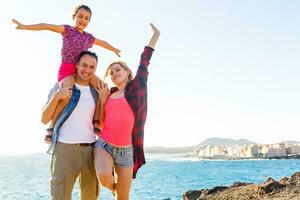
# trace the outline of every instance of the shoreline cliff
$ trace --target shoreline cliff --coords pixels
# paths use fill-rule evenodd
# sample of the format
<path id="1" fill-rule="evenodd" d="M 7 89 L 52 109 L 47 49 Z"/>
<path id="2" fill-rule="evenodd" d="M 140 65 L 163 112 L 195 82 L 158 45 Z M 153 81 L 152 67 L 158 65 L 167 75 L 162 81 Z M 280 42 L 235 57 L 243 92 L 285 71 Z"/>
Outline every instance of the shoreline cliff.
<path id="1" fill-rule="evenodd" d="M 277 181 L 269 177 L 265 182 L 261 184 L 247 183 L 238 182 L 228 187 L 226 186 L 217 186 L 211 189 L 194 190 L 185 192 L 183 195 L 183 200 L 251 200 L 300 200 L 300 172 L 296 172 L 290 177 L 284 177 Z"/>

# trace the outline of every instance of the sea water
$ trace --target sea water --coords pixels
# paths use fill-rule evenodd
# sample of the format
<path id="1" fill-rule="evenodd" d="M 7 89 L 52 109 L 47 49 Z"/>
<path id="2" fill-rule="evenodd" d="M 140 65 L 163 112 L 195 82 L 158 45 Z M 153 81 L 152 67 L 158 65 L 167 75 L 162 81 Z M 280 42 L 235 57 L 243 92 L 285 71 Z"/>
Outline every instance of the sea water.
<path id="1" fill-rule="evenodd" d="M 205 188 L 211 188 L 218 185 L 230 185 L 237 181 L 246 182 L 263 183 L 267 177 L 271 177 L 275 179 L 285 176 L 290 176 L 295 172 L 300 170 L 300 159 L 279 160 L 200 160 L 197 158 L 186 158 L 181 155 L 153 154 L 146 154 L 146 164 L 139 171 L 135 180 L 133 181 L 130 199 L 135 200 L 159 200 L 166 199 L 173 200 L 182 199 L 182 194 L 189 190 L 197 190 Z M 50 172 L 49 174 L 50 162 L 50 156 L 46 154 L 37 154 L 28 156 L 0 156 L 0 200 L 43 200 L 50 199 L 49 186 Z M 108 190 L 101 188 L 99 199 L 112 200 L 113 198 L 111 194 Z M 78 187 L 76 184 L 73 191 L 73 200 L 79 199 L 78 194 Z"/>

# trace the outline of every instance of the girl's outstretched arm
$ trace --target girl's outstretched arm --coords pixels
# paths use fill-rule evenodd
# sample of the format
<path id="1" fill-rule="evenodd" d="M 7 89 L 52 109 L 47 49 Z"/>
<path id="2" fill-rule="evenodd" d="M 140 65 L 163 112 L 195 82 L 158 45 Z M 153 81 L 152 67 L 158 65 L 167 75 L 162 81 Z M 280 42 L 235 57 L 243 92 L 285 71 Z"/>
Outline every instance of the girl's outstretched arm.
<path id="1" fill-rule="evenodd" d="M 150 23 L 151 27 L 153 31 L 153 34 L 149 42 L 148 46 L 154 49 L 156 43 L 160 35 L 160 31 L 152 24 L 154 23 Z"/>
<path id="2" fill-rule="evenodd" d="M 62 25 L 57 25 L 42 23 L 37 24 L 25 25 L 14 19 L 12 19 L 12 21 L 15 25 L 16 23 L 16 29 L 25 30 L 31 30 L 35 31 L 42 30 L 47 30 L 58 33 L 63 33 L 64 31 L 64 26 Z"/>
<path id="3" fill-rule="evenodd" d="M 113 52 L 119 57 L 120 57 L 120 53 L 122 51 L 112 46 L 108 43 L 106 41 L 102 40 L 96 38 L 94 44 L 102 47 Z"/>

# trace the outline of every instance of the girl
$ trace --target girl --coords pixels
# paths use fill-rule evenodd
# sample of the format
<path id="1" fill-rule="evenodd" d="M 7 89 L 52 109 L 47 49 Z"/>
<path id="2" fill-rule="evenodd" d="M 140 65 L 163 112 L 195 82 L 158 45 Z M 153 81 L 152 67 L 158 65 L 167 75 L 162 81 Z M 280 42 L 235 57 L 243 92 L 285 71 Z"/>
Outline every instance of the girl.
<path id="1" fill-rule="evenodd" d="M 73 88 L 75 81 L 74 75 L 76 74 L 76 68 L 75 68 L 78 55 L 83 51 L 91 48 L 94 44 L 102 47 L 113 52 L 120 57 L 119 53 L 122 51 L 112 46 L 108 43 L 95 37 L 91 34 L 84 31 L 88 25 L 90 21 L 92 13 L 91 9 L 85 5 L 80 5 L 75 8 L 74 15 L 73 13 L 72 17 L 75 22 L 74 26 L 66 25 L 57 25 L 42 23 L 30 25 L 25 25 L 14 19 L 11 21 L 16 24 L 16 29 L 37 31 L 38 30 L 46 30 L 58 33 L 62 35 L 63 42 L 61 51 L 62 61 L 61 65 L 58 72 L 58 80 L 60 84 L 60 87 L 67 88 Z M 52 129 L 58 117 L 62 110 L 68 102 L 68 99 L 59 103 L 54 114 L 52 122 L 49 129 L 47 129 L 47 133 L 45 137 L 46 142 L 50 143 L 52 138 Z M 94 119 L 94 124 L 95 128 L 99 128 L 98 112 L 95 112 Z M 90 84 L 95 87 L 97 86 L 97 82 L 101 80 L 95 76 L 92 80 Z"/>
<path id="2" fill-rule="evenodd" d="M 99 139 L 96 141 L 94 153 L 94 163 L 98 179 L 102 185 L 111 190 L 118 200 L 128 200 L 132 178 L 134 178 L 138 170 L 145 162 L 143 146 L 143 141 L 144 127 L 147 111 L 147 81 L 149 61 L 160 34 L 159 30 L 152 24 L 151 25 L 154 32 L 148 46 L 144 47 L 144 52 L 142 53 L 140 63 L 135 78 L 133 78 L 132 73 L 125 62 L 120 61 L 111 63 L 106 72 L 106 76 L 109 75 L 112 81 L 116 86 L 109 93 L 106 85 L 99 84 L 100 89 L 99 93 L 101 100 L 100 126 L 102 129 L 99 135 Z"/>

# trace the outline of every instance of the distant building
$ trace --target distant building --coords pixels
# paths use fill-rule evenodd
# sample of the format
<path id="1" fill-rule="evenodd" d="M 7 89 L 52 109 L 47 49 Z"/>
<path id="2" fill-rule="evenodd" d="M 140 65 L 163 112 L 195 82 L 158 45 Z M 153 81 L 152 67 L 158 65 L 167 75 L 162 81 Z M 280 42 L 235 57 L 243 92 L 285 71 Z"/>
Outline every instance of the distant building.
<path id="1" fill-rule="evenodd" d="M 268 152 L 271 147 L 272 149 L 272 146 L 270 145 L 259 145 L 258 148 L 258 153 L 259 157 L 267 157 Z"/>
<path id="2" fill-rule="evenodd" d="M 206 157 L 212 157 L 213 155 L 213 146 L 210 146 L 210 145 L 206 147 L 206 155 L 205 153 Z"/>
<path id="3" fill-rule="evenodd" d="M 266 144 L 252 145 L 252 144 L 225 146 L 213 146 L 209 145 L 196 148 L 196 153 L 199 157 L 204 158 L 213 158 L 217 159 L 219 158 L 223 159 L 230 158 L 228 159 L 235 158 L 271 158 L 282 157 L 292 155 L 300 155 L 300 144 L 278 143 L 273 144 Z"/>
<path id="4" fill-rule="evenodd" d="M 291 146 L 289 147 L 288 148 L 288 154 L 300 154 L 300 146 Z"/>
<path id="5" fill-rule="evenodd" d="M 195 151 L 198 156 L 200 157 L 204 157 L 206 153 L 206 148 L 204 147 L 198 147 Z"/>
<path id="6" fill-rule="evenodd" d="M 274 149 L 281 148 L 281 149 L 286 148 L 286 143 L 275 143 L 277 144 L 272 144 L 272 146 Z"/>
<path id="7" fill-rule="evenodd" d="M 226 146 L 227 156 L 232 157 L 237 157 L 236 150 L 236 146 L 228 146 L 227 148 Z"/>
<path id="8" fill-rule="evenodd" d="M 225 148 L 226 147 L 221 146 L 214 146 L 213 149 L 213 156 L 225 156 L 225 151 L 226 153 Z"/>
<path id="9" fill-rule="evenodd" d="M 244 157 L 246 158 L 250 158 L 257 157 L 258 155 L 258 151 L 259 153 L 258 148 L 258 146 L 256 145 L 245 145 L 244 148 Z"/>
<path id="10" fill-rule="evenodd" d="M 280 157 L 287 156 L 287 152 L 286 148 L 271 148 L 268 150 L 267 157 L 269 158 Z"/>

